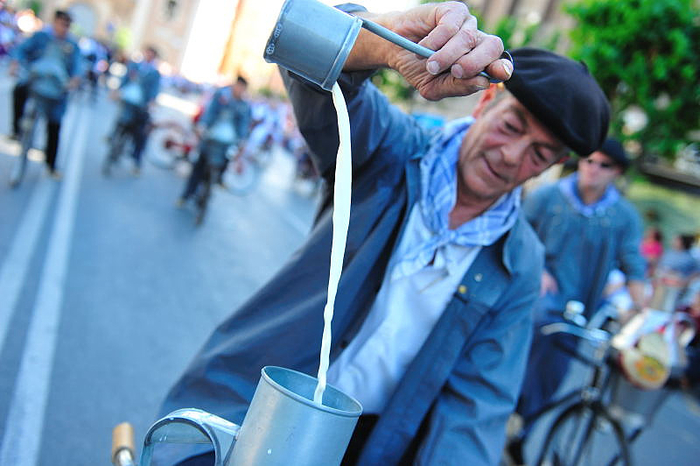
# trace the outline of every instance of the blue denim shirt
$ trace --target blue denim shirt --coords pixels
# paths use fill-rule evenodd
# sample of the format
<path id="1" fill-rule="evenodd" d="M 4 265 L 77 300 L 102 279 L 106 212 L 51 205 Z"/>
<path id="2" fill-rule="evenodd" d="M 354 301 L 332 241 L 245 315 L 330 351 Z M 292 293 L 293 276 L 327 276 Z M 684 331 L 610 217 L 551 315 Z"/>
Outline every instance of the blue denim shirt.
<path id="1" fill-rule="evenodd" d="M 531 339 L 531 308 L 537 296 L 543 265 L 542 245 L 521 215 L 513 228 L 494 244 L 483 248 L 463 279 L 386 406 L 363 449 L 360 465 L 423 464 L 498 465 L 505 440 L 505 424 L 517 401 Z M 329 93 L 282 72 L 300 129 L 308 142 L 317 168 L 328 182 L 316 220 L 308 240 L 270 282 L 219 326 L 170 392 L 163 406 L 163 414 L 182 407 L 198 407 L 241 423 L 264 365 L 279 365 L 314 375 L 317 369 L 325 303 L 332 228 L 332 179 L 338 139 L 336 118 Z M 432 142 L 432 135 L 393 105 L 360 73 L 340 75 L 350 115 L 353 153 L 353 187 L 351 217 L 343 272 L 335 305 L 331 359 L 336 358 L 361 327 L 379 288 L 388 262 L 405 225 L 410 207 L 418 200 L 420 158 Z"/>
<path id="2" fill-rule="evenodd" d="M 559 293 L 552 297 L 550 306 L 562 310 L 569 299 L 583 302 L 586 307 L 586 315 L 590 316 L 599 307 L 603 290 L 610 270 L 620 268 L 629 280 L 644 280 L 646 264 L 640 250 L 642 232 L 641 221 L 634 207 L 622 197 L 615 202 L 588 215 L 581 214 L 556 183 L 542 187 L 525 198 L 523 208 L 529 221 L 545 246 L 546 268 L 557 281 Z"/>

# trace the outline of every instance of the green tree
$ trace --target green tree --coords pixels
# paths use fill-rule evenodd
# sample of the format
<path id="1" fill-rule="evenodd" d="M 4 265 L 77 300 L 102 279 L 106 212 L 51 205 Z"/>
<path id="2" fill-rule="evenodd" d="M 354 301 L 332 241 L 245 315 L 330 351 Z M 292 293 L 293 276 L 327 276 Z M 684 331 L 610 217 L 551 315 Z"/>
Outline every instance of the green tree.
<path id="1" fill-rule="evenodd" d="M 571 32 L 572 43 L 571 56 L 584 61 L 609 98 L 613 109 L 612 131 L 641 144 L 643 154 L 650 154 L 673 158 L 679 149 L 690 142 L 690 132 L 700 128 L 700 87 L 697 80 L 700 75 L 700 16 L 694 0 L 582 0 L 565 7 L 566 11 L 576 19 L 578 24 Z M 641 108 L 648 122 L 643 128 L 623 133 L 625 112 L 633 107 Z"/>

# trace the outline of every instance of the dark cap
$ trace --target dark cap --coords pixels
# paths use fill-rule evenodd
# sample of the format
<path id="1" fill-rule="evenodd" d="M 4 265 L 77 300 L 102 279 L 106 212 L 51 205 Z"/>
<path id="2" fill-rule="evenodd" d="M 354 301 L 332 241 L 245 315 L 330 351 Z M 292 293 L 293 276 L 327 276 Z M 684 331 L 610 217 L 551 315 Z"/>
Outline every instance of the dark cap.
<path id="1" fill-rule="evenodd" d="M 612 159 L 614 163 L 624 170 L 628 168 L 630 161 L 621 143 L 614 139 L 608 137 L 602 145 L 598 150 L 603 153 L 611 159 Z"/>
<path id="2" fill-rule="evenodd" d="M 600 147 L 606 138 L 610 117 L 609 104 L 603 92 L 584 64 L 543 49 L 525 47 L 511 51 L 514 63 L 514 71 L 512 76 L 505 84 L 506 88 L 546 127 L 565 144 L 580 156 L 586 156 Z"/>

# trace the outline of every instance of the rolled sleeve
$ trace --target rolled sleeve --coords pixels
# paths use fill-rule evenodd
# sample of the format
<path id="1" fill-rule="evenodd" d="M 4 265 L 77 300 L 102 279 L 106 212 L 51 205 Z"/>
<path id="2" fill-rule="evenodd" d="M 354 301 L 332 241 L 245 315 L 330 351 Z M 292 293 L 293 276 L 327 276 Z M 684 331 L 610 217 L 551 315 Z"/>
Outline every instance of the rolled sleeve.
<path id="1" fill-rule="evenodd" d="M 353 171 L 378 156 L 385 157 L 389 160 L 397 157 L 404 161 L 410 154 L 417 153 L 429 140 L 430 134 L 418 125 L 415 119 L 389 103 L 385 96 L 366 79 L 372 74 L 368 72 L 342 73 L 338 81 L 346 100 L 350 119 Z M 312 158 L 319 172 L 327 179 L 332 179 L 339 140 L 337 126 L 337 119 L 330 93 L 286 70 L 281 71 L 294 111 L 297 124 L 310 149 Z"/>

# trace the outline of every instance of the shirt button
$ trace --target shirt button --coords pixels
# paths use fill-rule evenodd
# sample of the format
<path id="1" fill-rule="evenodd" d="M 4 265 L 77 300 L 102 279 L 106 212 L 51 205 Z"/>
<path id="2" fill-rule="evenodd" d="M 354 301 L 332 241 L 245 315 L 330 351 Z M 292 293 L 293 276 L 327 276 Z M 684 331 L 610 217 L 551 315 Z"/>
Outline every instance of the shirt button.
<path id="1" fill-rule="evenodd" d="M 458 292 L 463 295 L 467 293 L 468 289 L 465 285 L 460 285 L 458 288 Z"/>
<path id="2" fill-rule="evenodd" d="M 480 282 L 482 280 L 483 276 L 481 273 L 476 273 L 478 274 L 475 274 L 474 278 L 476 282 Z"/>

